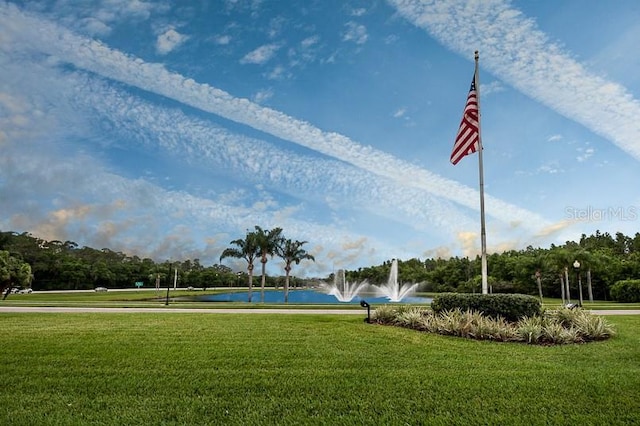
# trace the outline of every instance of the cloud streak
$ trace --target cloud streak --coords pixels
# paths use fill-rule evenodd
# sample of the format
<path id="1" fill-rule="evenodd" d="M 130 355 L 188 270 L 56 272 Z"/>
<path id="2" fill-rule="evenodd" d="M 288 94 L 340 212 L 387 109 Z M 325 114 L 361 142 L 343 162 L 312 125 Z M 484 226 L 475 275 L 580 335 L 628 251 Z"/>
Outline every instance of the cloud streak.
<path id="1" fill-rule="evenodd" d="M 3 48 L 26 48 L 31 51 L 46 53 L 77 67 L 178 101 L 188 105 L 252 127 L 285 140 L 290 141 L 351 164 L 376 175 L 390 179 L 404 186 L 424 190 L 472 209 L 478 209 L 478 196 L 477 191 L 406 162 L 368 146 L 363 146 L 340 134 L 323 131 L 310 124 L 269 108 L 265 108 L 246 99 L 236 98 L 221 90 L 168 71 L 161 64 L 149 63 L 110 48 L 102 43 L 76 35 L 50 22 L 22 12 L 13 5 L 4 5 L 0 10 L 0 21 L 11 39 Z M 535 228 L 546 223 L 539 215 L 486 195 L 486 213 L 506 223 L 518 222 L 527 227 Z M 30 28 L 40 28 L 37 32 L 26 30 Z"/>
<path id="2" fill-rule="evenodd" d="M 604 137 L 640 161 L 640 103 L 622 86 L 591 73 L 575 60 L 557 44 L 549 41 L 547 36 L 539 30 L 534 20 L 526 17 L 509 2 L 502 0 L 493 0 L 469 2 L 461 0 L 441 1 L 399 0 L 387 0 L 404 18 L 426 31 L 450 49 L 466 57 L 472 58 L 472 49 L 480 49 L 482 66 L 521 92 L 546 105 L 562 115 L 583 125 L 595 133 Z"/>
<path id="3" fill-rule="evenodd" d="M 72 147 L 50 143 L 52 139 L 41 135 L 11 134 L 0 165 L 0 178 L 13 184 L 0 189 L 0 197 L 12 200 L 12 211 L 3 209 L 2 229 L 28 229 L 46 239 L 79 239 L 85 244 L 96 247 L 106 247 L 155 258 L 195 257 L 214 261 L 231 238 L 225 234 L 216 237 L 216 244 L 202 245 L 202 235 L 210 235 L 211 229 L 221 229 L 236 236 L 258 223 L 268 226 L 282 226 L 295 238 L 312 241 L 320 247 L 330 247 L 331 264 L 345 267 L 357 259 L 374 263 L 386 258 L 410 256 L 409 251 L 390 242 L 366 237 L 338 215 L 352 210 L 360 219 L 374 215 L 402 223 L 421 232 L 453 232 L 454 228 L 475 226 L 457 207 L 419 190 L 397 187 L 393 182 L 333 159 L 313 159 L 277 148 L 263 141 L 233 134 L 205 120 L 190 117 L 179 110 L 161 107 L 135 97 L 97 77 L 80 71 L 69 72 L 23 59 L 2 64 L 8 75 L 19 76 L 23 91 L 16 97 L 4 92 L 0 100 L 9 113 L 7 120 L 24 122 L 20 127 L 8 122 L 4 129 L 27 129 L 51 120 L 51 125 L 41 130 L 60 140 L 77 140 Z M 248 177 L 245 183 L 264 184 L 302 200 L 329 204 L 337 213 L 335 218 L 323 223 L 313 222 L 294 206 L 273 204 L 266 194 L 244 206 L 218 195 L 210 199 L 194 196 L 185 191 L 168 190 L 142 179 L 127 179 L 108 172 L 100 162 L 84 154 L 97 142 L 95 131 L 100 131 L 94 120 L 112 130 L 108 144 L 125 144 L 127 150 L 169 154 L 187 168 L 200 167 L 207 170 L 227 169 L 231 175 Z M 353 241 L 366 241 L 361 251 L 349 250 L 348 254 L 336 248 Z M 260 162 L 253 161 L 246 152 L 261 152 Z M 45 117 L 39 105 L 56 105 Z M 327 267 L 326 259 L 319 256 L 316 268 Z M 38 103 L 29 97 L 29 93 L 37 93 Z"/>

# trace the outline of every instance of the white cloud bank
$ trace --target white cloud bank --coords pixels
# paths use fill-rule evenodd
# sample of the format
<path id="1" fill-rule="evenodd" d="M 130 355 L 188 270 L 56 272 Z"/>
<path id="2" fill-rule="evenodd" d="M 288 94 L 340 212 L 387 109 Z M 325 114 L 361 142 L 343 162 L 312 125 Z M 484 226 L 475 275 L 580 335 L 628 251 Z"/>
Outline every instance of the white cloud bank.
<path id="1" fill-rule="evenodd" d="M 346 162 L 369 172 L 392 180 L 406 187 L 420 189 L 475 210 L 479 208 L 477 191 L 394 157 L 371 147 L 358 144 L 347 137 L 333 132 L 325 132 L 304 121 L 298 120 L 281 112 L 266 108 L 245 99 L 236 98 L 221 90 L 168 71 L 160 64 L 146 62 L 110 48 L 99 42 L 76 35 L 50 22 L 22 12 L 12 4 L 0 8 L 0 24 L 5 27 L 10 42 L 3 44 L 3 48 L 15 48 L 47 53 L 75 66 L 98 74 L 178 101 L 191 106 L 246 125 Z M 506 223 L 515 223 L 534 230 L 548 223 L 537 214 L 486 195 L 486 213 Z M 40 28 L 36 33 L 30 28 Z"/>

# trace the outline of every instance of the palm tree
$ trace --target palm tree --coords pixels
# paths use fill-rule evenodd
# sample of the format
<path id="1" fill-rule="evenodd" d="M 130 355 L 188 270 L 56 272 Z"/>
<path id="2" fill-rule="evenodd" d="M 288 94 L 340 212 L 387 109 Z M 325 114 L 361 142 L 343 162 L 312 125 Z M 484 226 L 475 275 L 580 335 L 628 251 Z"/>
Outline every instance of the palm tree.
<path id="1" fill-rule="evenodd" d="M 248 277 L 248 302 L 251 303 L 252 299 L 252 285 L 254 262 L 259 254 L 259 248 L 257 244 L 257 237 L 255 232 L 247 232 L 245 239 L 235 239 L 229 243 L 237 247 L 230 247 L 225 249 L 220 256 L 220 261 L 225 258 L 230 257 L 247 260 L 248 266 L 247 264 Z"/>
<path id="2" fill-rule="evenodd" d="M 568 278 L 568 267 L 572 262 L 573 260 L 570 252 L 564 248 L 552 245 L 551 249 L 547 253 L 544 260 L 548 267 L 558 274 L 560 281 L 561 291 L 561 295 L 564 305 L 565 301 L 570 303 L 570 290 Z"/>
<path id="3" fill-rule="evenodd" d="M 271 230 L 264 230 L 259 226 L 255 225 L 255 229 L 256 243 L 258 248 L 258 252 L 262 266 L 261 273 L 261 302 L 264 302 L 264 291 L 266 279 L 266 264 L 268 260 L 267 257 L 269 256 L 273 257 L 276 253 L 277 248 L 280 244 L 283 238 L 282 235 L 282 229 L 278 227 Z"/>
<path id="4" fill-rule="evenodd" d="M 580 260 L 586 263 L 586 273 L 588 293 L 589 301 L 593 302 L 592 272 L 592 268 L 593 269 L 600 271 L 604 265 L 608 264 L 610 260 L 604 252 L 600 250 L 597 250 L 592 252 L 586 251 L 583 252 L 583 256 Z"/>
<path id="5" fill-rule="evenodd" d="M 299 264 L 301 260 L 307 259 L 315 261 L 314 257 L 306 252 L 307 251 L 301 247 L 308 242 L 306 241 L 292 241 L 290 238 L 282 241 L 277 250 L 277 254 L 285 261 L 285 268 L 286 274 L 284 292 L 284 302 L 288 303 L 289 280 L 292 263 Z"/>

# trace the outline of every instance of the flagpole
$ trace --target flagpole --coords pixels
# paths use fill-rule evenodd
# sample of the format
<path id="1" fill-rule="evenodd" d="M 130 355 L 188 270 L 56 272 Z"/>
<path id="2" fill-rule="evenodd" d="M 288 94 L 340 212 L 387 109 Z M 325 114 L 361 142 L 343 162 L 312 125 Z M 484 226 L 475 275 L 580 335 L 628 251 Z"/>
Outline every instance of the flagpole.
<path id="1" fill-rule="evenodd" d="M 483 165 L 483 154 L 481 126 L 480 92 L 479 75 L 479 53 L 476 49 L 475 54 L 475 64 L 474 83 L 477 96 L 478 118 L 478 139 L 479 179 L 480 201 L 481 229 L 481 257 L 482 279 L 482 294 L 488 294 L 488 279 L 487 264 L 486 241 L 485 214 L 484 199 L 484 188 Z"/>

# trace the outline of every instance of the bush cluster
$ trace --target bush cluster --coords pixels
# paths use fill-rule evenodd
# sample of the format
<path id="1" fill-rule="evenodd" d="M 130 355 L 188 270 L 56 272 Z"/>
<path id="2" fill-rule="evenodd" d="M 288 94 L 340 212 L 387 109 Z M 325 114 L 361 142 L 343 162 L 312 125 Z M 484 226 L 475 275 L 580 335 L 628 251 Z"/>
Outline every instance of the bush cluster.
<path id="1" fill-rule="evenodd" d="M 516 321 L 522 318 L 540 315 L 542 307 L 539 299 L 533 296 L 517 294 L 476 294 L 454 293 L 443 293 L 435 296 L 431 304 L 433 311 L 437 313 L 459 309 L 463 311 L 469 310 L 481 313 L 489 317 L 496 318 L 500 317 L 510 321 Z"/>
<path id="2" fill-rule="evenodd" d="M 420 331 L 484 340 L 522 342 L 530 344 L 555 344 L 582 343 L 590 341 L 607 339 L 615 334 L 614 328 L 602 318 L 582 309 L 571 309 L 563 308 L 557 311 L 550 311 L 540 315 L 523 318 L 516 322 L 510 322 L 501 317 L 489 317 L 477 311 L 456 309 L 443 311 L 436 313 L 426 308 L 403 305 L 384 305 L 377 308 L 372 314 L 372 322 L 380 324 L 404 327 Z"/>
<path id="3" fill-rule="evenodd" d="M 615 300 L 619 302 L 627 303 L 631 303 L 640 302 L 640 280 L 623 280 L 621 281 L 617 281 L 612 287 L 610 291 L 611 297 Z"/>

